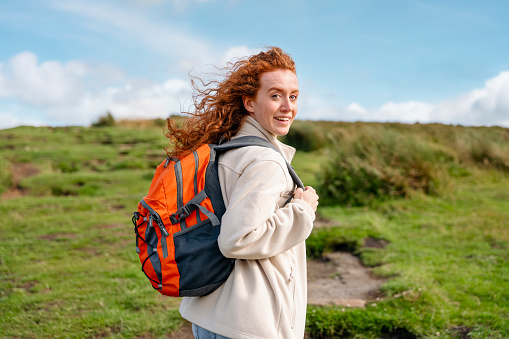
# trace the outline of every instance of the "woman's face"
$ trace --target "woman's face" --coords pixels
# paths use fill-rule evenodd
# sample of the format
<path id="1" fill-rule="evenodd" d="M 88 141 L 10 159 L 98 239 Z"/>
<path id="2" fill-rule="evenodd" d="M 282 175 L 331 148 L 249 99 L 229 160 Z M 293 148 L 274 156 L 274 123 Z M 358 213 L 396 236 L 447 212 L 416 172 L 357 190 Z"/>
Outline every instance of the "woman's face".
<path id="1" fill-rule="evenodd" d="M 297 100 L 299 92 L 298 80 L 296 74 L 289 70 L 283 70 L 282 69 L 263 73 L 260 78 L 260 86 L 254 98 L 243 98 L 245 108 L 260 124 L 263 128 L 272 134 L 278 136 L 287 134 L 294 119 L 297 113 Z"/>

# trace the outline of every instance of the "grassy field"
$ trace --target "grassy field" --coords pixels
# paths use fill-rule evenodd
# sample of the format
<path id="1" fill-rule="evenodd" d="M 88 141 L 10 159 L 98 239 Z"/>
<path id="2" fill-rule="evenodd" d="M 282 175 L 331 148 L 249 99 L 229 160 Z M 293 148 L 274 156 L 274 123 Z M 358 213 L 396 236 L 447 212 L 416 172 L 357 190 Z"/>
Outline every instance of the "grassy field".
<path id="1" fill-rule="evenodd" d="M 308 152 L 298 151 L 294 164 L 303 181 L 320 188 L 320 215 L 331 220 L 335 226 L 314 231 L 307 243 L 309 257 L 319 257 L 325 252 L 348 248 L 387 280 L 377 300 L 370 301 L 364 310 L 339 307 L 308 307 L 307 332 L 311 338 L 432 338 L 508 338 L 509 332 L 509 130 L 500 128 L 469 128 L 461 126 L 298 122 L 286 141 Z M 133 338 L 164 338 L 184 324 L 178 313 L 179 299 L 163 297 L 152 289 L 141 270 L 135 249 L 133 228 L 130 219 L 139 199 L 145 195 L 155 167 L 163 158 L 166 144 L 161 121 L 146 121 L 110 127 L 18 128 L 0 131 L 0 210 L 2 217 L 0 224 L 0 337 L 29 338 Z M 366 247 L 363 242 L 369 237 L 384 240 L 388 245 L 383 248 Z"/>

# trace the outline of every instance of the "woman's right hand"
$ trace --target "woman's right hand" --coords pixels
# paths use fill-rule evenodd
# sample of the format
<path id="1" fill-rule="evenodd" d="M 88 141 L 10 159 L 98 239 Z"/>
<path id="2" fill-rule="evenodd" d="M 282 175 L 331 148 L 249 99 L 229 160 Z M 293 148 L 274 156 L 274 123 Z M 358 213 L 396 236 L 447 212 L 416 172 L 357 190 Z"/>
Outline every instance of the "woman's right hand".
<path id="1" fill-rule="evenodd" d="M 315 189 L 310 186 L 306 186 L 304 191 L 302 188 L 297 188 L 295 191 L 294 195 L 294 199 L 300 199 L 306 201 L 313 209 L 315 212 L 317 209 L 319 196 L 316 193 Z"/>

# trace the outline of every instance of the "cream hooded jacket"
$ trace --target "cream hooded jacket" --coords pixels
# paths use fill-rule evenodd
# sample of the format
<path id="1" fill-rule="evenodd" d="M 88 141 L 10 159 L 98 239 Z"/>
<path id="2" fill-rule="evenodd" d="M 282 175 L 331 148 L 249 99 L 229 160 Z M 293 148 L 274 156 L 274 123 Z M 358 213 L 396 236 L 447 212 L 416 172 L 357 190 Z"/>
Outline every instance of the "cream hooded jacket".
<path id="1" fill-rule="evenodd" d="M 220 156 L 218 165 L 222 193 L 227 209 L 222 219 L 221 230 L 218 240 L 220 250 L 226 257 L 237 258 L 234 269 L 226 282 L 211 294 L 203 297 L 186 297 L 181 301 L 180 314 L 187 320 L 215 333 L 231 338 L 258 338 L 267 339 L 304 337 L 307 300 L 306 259 L 305 240 L 312 230 L 315 214 L 308 202 L 298 199 L 284 205 L 296 187 L 280 154 L 268 148 L 252 146 L 226 152 Z M 248 116 L 237 136 L 252 135 L 265 138 L 275 145 L 290 163 L 296 150 L 280 142 L 272 135 L 261 127 L 255 119 Z"/>

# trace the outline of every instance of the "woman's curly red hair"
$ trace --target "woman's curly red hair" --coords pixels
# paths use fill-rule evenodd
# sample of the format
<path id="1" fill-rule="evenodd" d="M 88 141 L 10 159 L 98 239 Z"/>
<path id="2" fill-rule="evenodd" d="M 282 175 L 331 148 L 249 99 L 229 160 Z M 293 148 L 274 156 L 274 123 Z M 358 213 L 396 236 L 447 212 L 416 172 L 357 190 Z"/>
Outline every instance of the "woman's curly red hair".
<path id="1" fill-rule="evenodd" d="M 195 109 L 193 113 L 187 112 L 188 116 L 180 129 L 171 118 L 167 119 L 168 131 L 165 135 L 170 139 L 171 147 L 166 149 L 169 156 L 179 158 L 195 150 L 203 144 L 219 142 L 222 136 L 226 140 L 230 140 L 240 129 L 248 113 L 243 104 L 243 97 L 254 98 L 260 86 L 259 80 L 262 73 L 280 69 L 289 70 L 296 73 L 295 64 L 291 56 L 277 47 L 271 47 L 265 51 L 234 63 L 229 63 L 225 69 L 227 72 L 224 80 L 201 83 L 205 88 L 201 89 L 191 80 L 195 93 L 193 97 Z"/>

